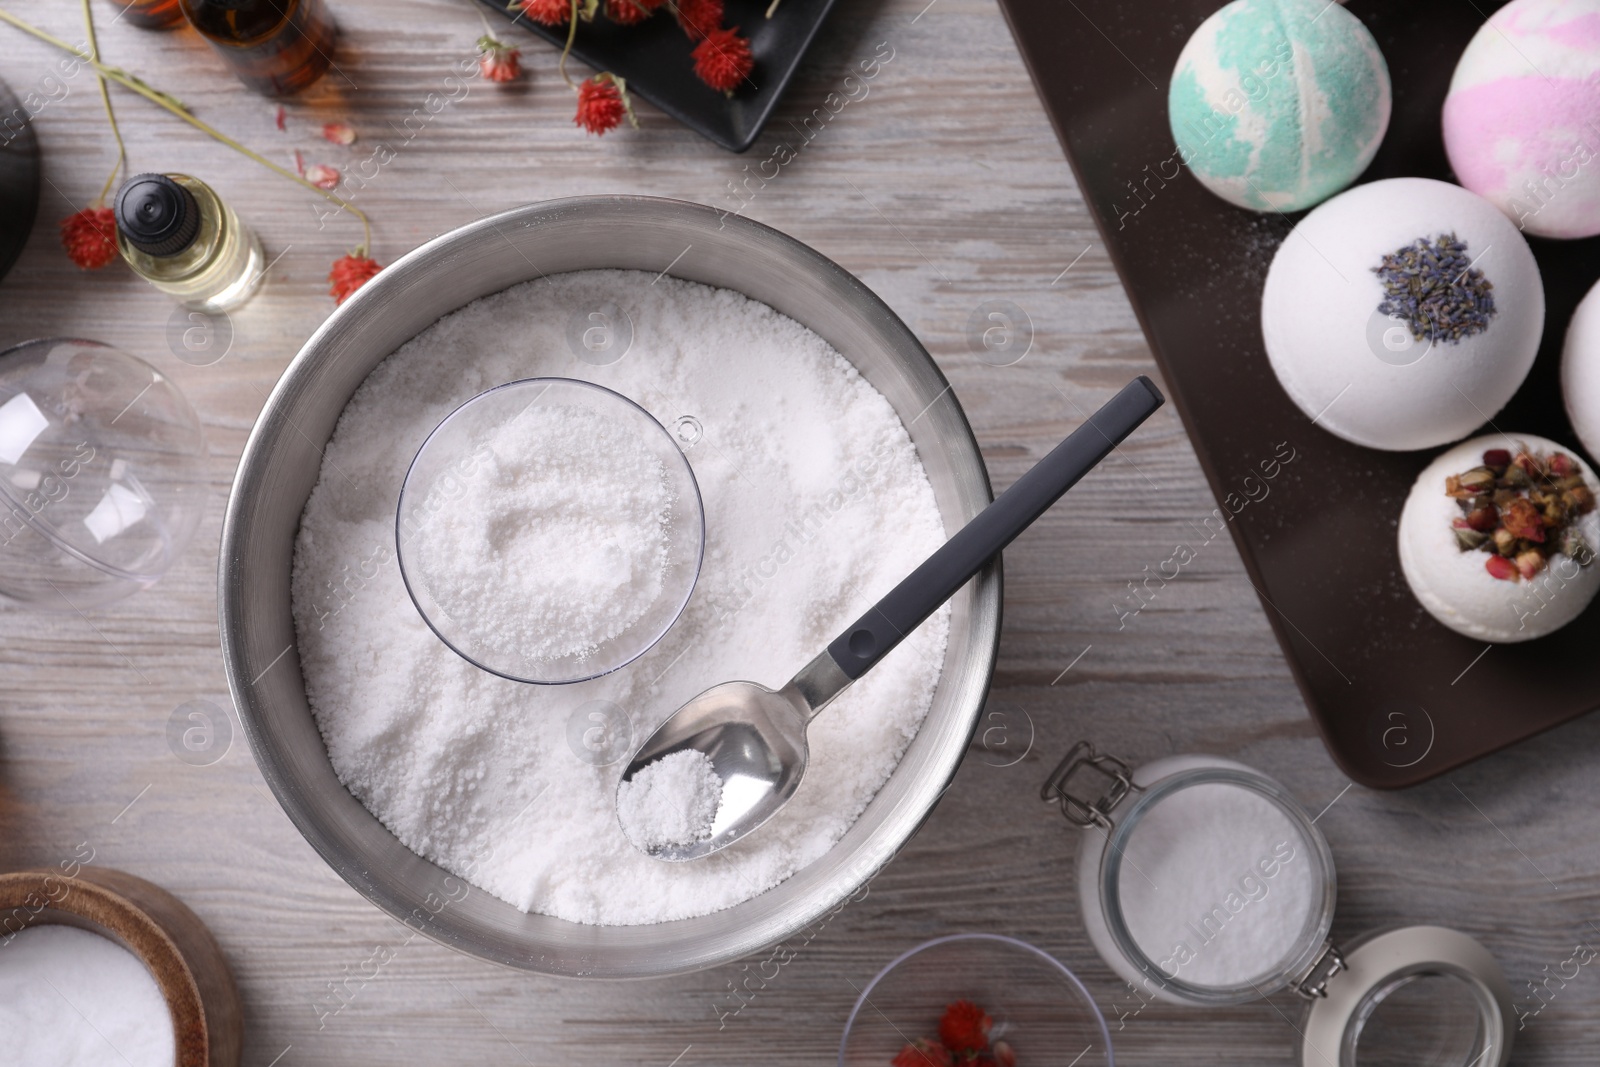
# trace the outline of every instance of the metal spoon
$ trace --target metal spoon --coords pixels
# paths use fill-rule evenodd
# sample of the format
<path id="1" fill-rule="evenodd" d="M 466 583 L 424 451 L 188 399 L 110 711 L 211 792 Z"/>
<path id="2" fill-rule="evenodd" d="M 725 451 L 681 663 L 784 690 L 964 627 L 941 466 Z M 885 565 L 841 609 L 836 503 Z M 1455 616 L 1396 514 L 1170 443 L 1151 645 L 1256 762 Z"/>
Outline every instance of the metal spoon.
<path id="1" fill-rule="evenodd" d="M 779 691 L 746 681 L 723 682 L 695 697 L 670 716 L 637 750 L 621 778 L 626 783 L 650 763 L 679 750 L 695 748 L 709 757 L 723 783 L 721 802 L 708 838 L 685 845 L 671 845 L 648 851 L 655 858 L 672 861 L 695 859 L 719 851 L 757 829 L 775 814 L 798 788 L 808 760 L 806 726 L 830 701 L 869 670 L 1098 463 L 1165 401 L 1150 379 L 1140 375 L 1116 395 L 838 637 Z"/>

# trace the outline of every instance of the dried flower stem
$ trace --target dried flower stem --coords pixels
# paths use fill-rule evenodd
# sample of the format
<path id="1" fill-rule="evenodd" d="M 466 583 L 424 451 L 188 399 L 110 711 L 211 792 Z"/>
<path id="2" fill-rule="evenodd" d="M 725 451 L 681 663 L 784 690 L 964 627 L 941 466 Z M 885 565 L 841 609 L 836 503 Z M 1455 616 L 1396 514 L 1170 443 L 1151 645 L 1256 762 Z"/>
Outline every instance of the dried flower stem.
<path id="1" fill-rule="evenodd" d="M 110 192 L 119 171 L 127 171 L 127 152 L 115 114 L 105 76 L 97 71 L 97 83 L 110 127 L 117 144 L 118 156 L 96 202 L 103 205 Z M 98 63 L 99 53 L 93 15 L 89 0 L 82 0 L 87 46 L 91 61 Z"/>
<path id="2" fill-rule="evenodd" d="M 575 41 L 576 29 L 579 16 L 579 0 L 570 0 L 569 30 L 566 41 L 558 62 L 558 72 L 569 87 L 575 90 L 578 88 L 570 76 L 566 73 L 565 64 Z"/>
<path id="3" fill-rule="evenodd" d="M 191 114 L 178 100 L 154 89 L 140 79 L 119 68 L 103 64 L 94 56 L 45 31 L 37 28 L 4 10 L 0 10 L 0 19 L 59 49 L 87 61 L 98 74 L 127 88 L 188 123 L 224 145 L 344 209 L 351 211 L 363 223 L 364 241 L 357 251 L 364 255 L 371 245 L 371 230 L 369 217 L 352 203 L 332 192 L 320 188 L 291 171 L 272 162 Z"/>

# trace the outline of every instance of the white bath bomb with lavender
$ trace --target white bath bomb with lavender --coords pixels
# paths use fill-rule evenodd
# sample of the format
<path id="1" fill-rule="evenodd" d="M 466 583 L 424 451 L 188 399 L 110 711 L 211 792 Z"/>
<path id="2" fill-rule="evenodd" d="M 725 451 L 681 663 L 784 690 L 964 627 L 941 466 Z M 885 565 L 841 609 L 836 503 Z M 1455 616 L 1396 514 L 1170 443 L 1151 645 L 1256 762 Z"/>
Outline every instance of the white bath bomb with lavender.
<path id="1" fill-rule="evenodd" d="M 1460 439 L 1494 417 L 1518 389 L 1533 364 L 1542 334 L 1545 304 L 1538 264 L 1516 226 L 1489 202 L 1453 184 L 1419 177 L 1365 183 L 1328 200 L 1301 220 L 1280 246 L 1268 271 L 1262 298 L 1262 334 L 1270 364 L 1287 394 L 1318 426 L 1362 446 L 1400 451 L 1434 447 Z"/>

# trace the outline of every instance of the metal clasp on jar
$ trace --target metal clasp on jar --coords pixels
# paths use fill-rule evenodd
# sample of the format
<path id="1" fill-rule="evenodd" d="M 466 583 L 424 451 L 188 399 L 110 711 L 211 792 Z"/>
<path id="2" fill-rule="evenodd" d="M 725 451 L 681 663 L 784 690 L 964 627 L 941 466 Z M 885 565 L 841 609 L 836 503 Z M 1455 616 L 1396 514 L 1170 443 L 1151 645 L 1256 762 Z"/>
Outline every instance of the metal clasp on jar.
<path id="1" fill-rule="evenodd" d="M 1327 983 L 1333 976 L 1348 968 L 1341 951 L 1328 939 L 1313 963 L 1295 981 L 1293 987 L 1302 998 L 1313 1001 L 1327 997 Z"/>
<path id="2" fill-rule="evenodd" d="M 1081 741 L 1075 745 L 1057 765 L 1041 787 L 1040 796 L 1045 802 L 1058 804 L 1063 815 L 1070 823 L 1085 828 L 1095 825 L 1109 832 L 1113 825 L 1110 814 L 1129 793 L 1142 790 L 1132 779 L 1132 770 L 1126 762 L 1112 755 L 1097 753 L 1091 742 Z M 1081 771 L 1092 771 L 1105 780 L 1103 787 L 1089 793 L 1093 800 L 1072 791 L 1072 778 Z"/>

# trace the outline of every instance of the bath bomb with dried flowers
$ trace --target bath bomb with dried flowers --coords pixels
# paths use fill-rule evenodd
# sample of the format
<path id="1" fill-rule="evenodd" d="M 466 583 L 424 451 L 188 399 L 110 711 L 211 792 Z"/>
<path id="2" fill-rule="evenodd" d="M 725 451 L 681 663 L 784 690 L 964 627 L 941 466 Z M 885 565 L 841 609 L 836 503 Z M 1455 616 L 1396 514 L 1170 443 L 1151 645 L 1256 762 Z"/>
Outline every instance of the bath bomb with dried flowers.
<path id="1" fill-rule="evenodd" d="M 1445 452 L 1420 474 L 1405 504 L 1399 521 L 1399 554 L 1405 578 L 1422 606 L 1445 626 L 1474 639 L 1499 643 L 1521 642 L 1549 634 L 1579 616 L 1600 589 L 1600 567 L 1595 564 L 1595 546 L 1600 545 L 1600 520 L 1595 494 L 1600 485 L 1592 469 L 1569 449 L 1539 436 L 1492 434 L 1475 438 Z"/>

